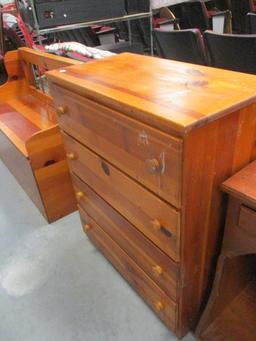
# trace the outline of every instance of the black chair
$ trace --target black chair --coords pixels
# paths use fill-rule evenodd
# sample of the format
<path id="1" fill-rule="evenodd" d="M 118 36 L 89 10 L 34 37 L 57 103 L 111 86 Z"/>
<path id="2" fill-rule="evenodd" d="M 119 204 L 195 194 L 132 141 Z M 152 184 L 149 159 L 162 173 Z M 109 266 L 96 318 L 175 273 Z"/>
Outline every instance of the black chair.
<path id="1" fill-rule="evenodd" d="M 176 60 L 190 63 L 206 65 L 206 61 L 204 45 L 201 35 L 200 31 L 197 29 L 190 29 L 175 31 L 171 31 L 163 29 L 154 29 L 153 34 L 157 50 L 158 56 L 163 58 Z"/>
<path id="2" fill-rule="evenodd" d="M 255 10 L 254 0 L 230 0 L 232 15 L 232 22 L 233 32 L 242 34 L 246 33 L 246 17 L 247 13 L 252 12 L 256 11 Z"/>
<path id="3" fill-rule="evenodd" d="M 211 66 L 236 71 L 254 74 L 256 74 L 256 35 L 243 35 L 217 34 L 207 30 L 204 34 L 204 39 L 208 54 L 209 62 Z"/>
<path id="4" fill-rule="evenodd" d="M 256 34 L 256 13 L 248 13 L 247 16 L 247 32 L 250 34 Z"/>
<path id="5" fill-rule="evenodd" d="M 181 4 L 182 16 L 188 24 L 189 28 L 197 28 L 201 30 L 201 32 L 208 30 L 213 29 L 213 19 L 216 15 L 220 18 L 221 15 L 223 18 L 223 32 L 226 27 L 230 26 L 227 22 L 230 18 L 231 23 L 231 18 L 230 11 L 220 11 L 216 8 L 208 10 L 204 1 L 196 0 L 192 0 Z"/>
<path id="6" fill-rule="evenodd" d="M 230 0 L 214 0 L 214 3 L 217 8 L 222 11 L 225 10 L 231 10 Z"/>
<path id="7" fill-rule="evenodd" d="M 186 20 L 191 28 L 197 28 L 201 30 L 202 32 L 208 29 L 211 29 L 210 15 L 208 15 L 208 11 L 204 2 L 196 1 L 190 1 L 183 4 L 181 4 L 182 14 L 182 15 Z"/>

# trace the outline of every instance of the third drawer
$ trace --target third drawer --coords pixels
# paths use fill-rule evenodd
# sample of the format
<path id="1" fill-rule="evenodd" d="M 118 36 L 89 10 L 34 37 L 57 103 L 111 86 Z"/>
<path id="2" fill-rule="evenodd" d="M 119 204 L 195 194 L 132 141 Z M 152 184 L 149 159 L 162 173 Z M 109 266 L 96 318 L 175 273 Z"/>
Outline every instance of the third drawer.
<path id="1" fill-rule="evenodd" d="M 80 207 L 108 234 L 109 234 L 112 239 L 116 241 L 121 248 L 151 277 L 166 294 L 176 301 L 178 294 L 178 287 L 177 287 L 179 272 L 179 265 L 166 255 L 132 225 L 101 198 L 87 185 L 80 180 L 80 179 L 73 175 L 72 178 L 73 183 L 76 193 L 83 192 L 84 196 L 79 203 Z M 86 217 L 86 221 L 90 223 L 90 218 Z"/>

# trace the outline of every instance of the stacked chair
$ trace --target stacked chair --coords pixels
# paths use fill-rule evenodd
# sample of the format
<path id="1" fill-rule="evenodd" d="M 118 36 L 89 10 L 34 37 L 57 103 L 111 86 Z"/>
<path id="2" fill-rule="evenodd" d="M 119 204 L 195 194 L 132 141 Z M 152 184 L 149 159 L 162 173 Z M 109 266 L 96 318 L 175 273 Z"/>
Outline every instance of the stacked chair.
<path id="1" fill-rule="evenodd" d="M 212 29 L 217 28 L 220 33 L 220 31 L 227 32 L 231 32 L 231 14 L 229 10 L 221 11 L 216 8 L 207 9 L 205 2 L 196 0 L 190 0 L 192 1 L 181 3 L 181 9 L 182 15 L 187 22 L 190 28 L 199 28 L 202 32 L 206 30 Z M 222 27 L 218 28 L 219 24 Z"/>
<path id="2" fill-rule="evenodd" d="M 231 9 L 232 13 L 232 24 L 234 33 L 242 34 L 246 33 L 246 17 L 247 13 L 256 11 L 256 8 L 254 0 L 230 0 Z"/>
<path id="3" fill-rule="evenodd" d="M 206 65 L 241 72 L 256 74 L 256 13 L 253 12 L 256 1 L 250 0 L 228 0 L 226 3 L 222 1 L 224 11 L 218 11 L 214 8 L 208 9 L 204 2 L 194 0 L 180 5 L 184 15 L 187 15 L 190 29 L 184 29 L 183 24 L 181 30 L 177 30 L 177 26 L 171 29 L 164 26 L 155 28 L 153 32 L 156 50 L 159 57 L 197 64 Z M 238 26 L 239 34 L 236 34 L 236 30 L 232 30 L 230 8 L 236 17 L 238 8 L 243 9 L 243 22 L 239 21 L 235 16 L 232 21 L 237 29 Z M 224 23 L 221 28 L 214 25 L 213 19 L 224 15 Z M 179 22 L 184 23 L 184 16 Z M 244 22 L 247 22 L 246 26 Z"/>
<path id="4" fill-rule="evenodd" d="M 256 34 L 256 13 L 248 13 L 247 16 L 247 32 L 250 34 Z"/>
<path id="5" fill-rule="evenodd" d="M 200 31 L 197 29 L 192 29 L 168 31 L 160 28 L 154 30 L 154 35 L 155 43 L 158 55 L 163 58 L 183 61 L 184 62 L 206 65 L 206 59 L 204 45 L 201 35 Z"/>
<path id="6" fill-rule="evenodd" d="M 220 68 L 249 73 L 256 74 L 256 35 L 247 35 L 225 34 L 221 35 L 207 30 L 204 34 L 204 39 L 205 41 L 209 59 L 209 65 Z"/>
<path id="7" fill-rule="evenodd" d="M 245 35 L 225 34 L 220 34 L 209 31 L 205 31 L 202 38 L 200 31 L 196 29 L 191 29 L 176 31 L 168 31 L 161 29 L 154 29 L 154 38 L 158 56 L 163 58 L 204 65 L 236 71 L 254 74 L 256 74 L 256 34 Z"/>

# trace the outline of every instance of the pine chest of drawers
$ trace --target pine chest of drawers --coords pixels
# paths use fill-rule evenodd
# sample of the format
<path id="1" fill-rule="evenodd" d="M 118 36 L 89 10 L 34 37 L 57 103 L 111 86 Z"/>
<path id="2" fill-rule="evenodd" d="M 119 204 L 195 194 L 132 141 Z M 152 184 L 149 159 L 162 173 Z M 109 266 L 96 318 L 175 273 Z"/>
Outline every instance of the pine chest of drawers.
<path id="1" fill-rule="evenodd" d="M 59 120 L 84 230 L 92 241 L 146 301 L 171 330 L 181 337 L 195 325 L 211 282 L 225 213 L 225 197 L 220 193 L 219 185 L 232 174 L 256 158 L 256 80 L 255 76 L 125 53 L 117 56 L 79 66 L 48 72 L 51 90 L 59 115 Z"/>

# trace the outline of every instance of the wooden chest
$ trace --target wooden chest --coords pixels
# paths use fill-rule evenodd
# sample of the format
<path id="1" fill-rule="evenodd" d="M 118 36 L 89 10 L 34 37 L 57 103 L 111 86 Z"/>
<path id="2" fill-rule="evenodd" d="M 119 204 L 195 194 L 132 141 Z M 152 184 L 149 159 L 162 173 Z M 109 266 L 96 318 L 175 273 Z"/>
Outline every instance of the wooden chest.
<path id="1" fill-rule="evenodd" d="M 256 80 L 254 76 L 200 66 L 125 53 L 114 57 L 80 66 L 74 66 L 48 73 L 51 89 L 59 114 L 59 120 L 75 189 L 84 230 L 92 241 L 139 293 L 171 330 L 181 337 L 197 322 L 211 279 L 216 259 L 225 212 L 225 198 L 219 188 L 220 183 L 256 157 L 256 109 L 255 100 Z"/>

